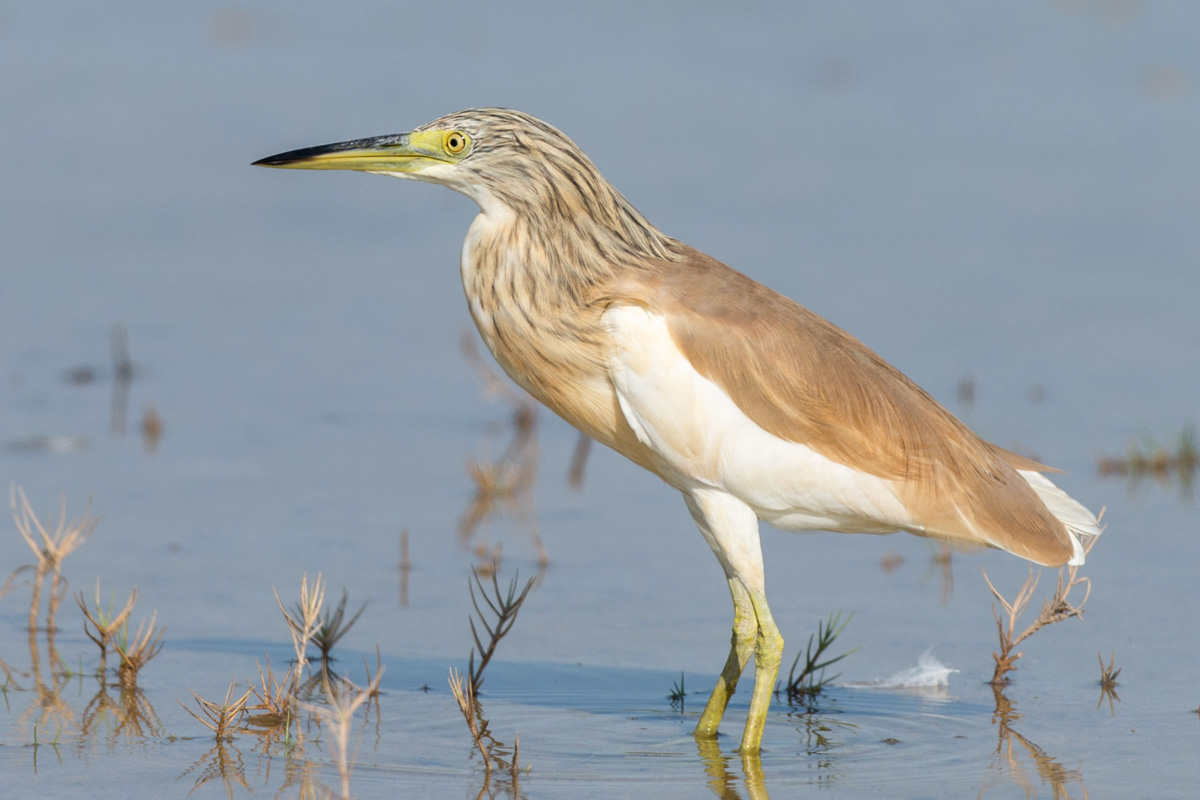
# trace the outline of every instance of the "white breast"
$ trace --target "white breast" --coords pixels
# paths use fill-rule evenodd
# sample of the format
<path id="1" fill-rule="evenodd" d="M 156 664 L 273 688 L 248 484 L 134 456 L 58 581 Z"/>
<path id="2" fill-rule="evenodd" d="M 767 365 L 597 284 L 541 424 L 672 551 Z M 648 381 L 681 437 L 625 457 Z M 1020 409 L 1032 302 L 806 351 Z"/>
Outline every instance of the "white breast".
<path id="1" fill-rule="evenodd" d="M 672 340 L 664 317 L 636 306 L 617 306 L 605 312 L 604 321 L 616 344 L 610 370 L 622 412 L 639 439 L 665 459 L 677 474 L 664 477 L 683 488 L 706 486 L 726 491 L 751 506 L 760 517 L 781 528 L 837 530 L 886 533 L 912 523 L 889 482 L 830 460 L 806 446 L 773 436 L 750 419 L 717 384 L 698 373 Z"/>

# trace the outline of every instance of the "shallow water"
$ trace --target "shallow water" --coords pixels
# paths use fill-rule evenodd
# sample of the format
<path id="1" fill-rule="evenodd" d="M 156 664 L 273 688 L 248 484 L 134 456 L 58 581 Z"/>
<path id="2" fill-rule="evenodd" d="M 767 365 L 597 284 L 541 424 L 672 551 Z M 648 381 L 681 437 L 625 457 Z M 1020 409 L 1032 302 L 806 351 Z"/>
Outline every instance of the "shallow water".
<path id="1" fill-rule="evenodd" d="M 28 645 L 26 573 L 0 602 L 0 655 L 7 677 L 0 719 L 0 766 L 13 796 L 167 796 L 236 794 L 299 795 L 301 775 L 338 787 L 326 739 L 312 730 L 301 749 L 245 733 L 223 747 L 175 701 L 218 697 L 268 652 L 280 672 L 291 649 L 271 588 L 292 602 L 305 572 L 368 608 L 334 653 L 355 681 L 381 648 L 384 692 L 361 729 L 352 793 L 357 797 L 426 796 L 797 796 L 808 786 L 855 797 L 1192 796 L 1199 775 L 1195 502 L 1177 485 L 1100 478 L 1095 463 L 1143 434 L 1170 444 L 1196 416 L 1200 225 L 1200 68 L 1192 4 L 1063 1 L 1007 9 L 841 4 L 836 9 L 610 4 L 601 9 L 480 4 L 434 13 L 378 2 L 338 15 L 317 4 L 51 5 L 0 8 L 0 479 L 21 485 L 44 519 L 64 495 L 73 518 L 91 496 L 99 527 L 63 567 L 71 591 L 140 592 L 134 623 L 157 611 L 167 646 L 143 671 L 140 695 L 97 697 L 97 681 L 52 671 L 44 633 Z M 250 160 L 295 147 L 408 129 L 450 110 L 482 104 L 521 107 L 565 129 L 636 206 L 660 227 L 795 298 L 863 339 L 990 439 L 1066 469 L 1060 483 L 1110 525 L 1082 572 L 1093 581 L 1084 624 L 1072 619 L 1034 635 L 1002 700 L 987 686 L 997 637 L 980 565 L 1010 597 L 1027 574 L 1023 563 L 997 552 L 955 554 L 947 574 L 929 543 L 913 538 L 763 533 L 771 604 L 792 656 L 832 611 L 855 612 L 837 648 L 844 683 L 872 681 L 914 666 L 929 646 L 954 672 L 944 693 L 832 687 L 814 715 L 774 706 L 760 763 L 733 754 L 747 696 L 736 696 L 716 751 L 700 750 L 689 734 L 728 646 L 729 599 L 718 567 L 674 492 L 600 447 L 591 452 L 581 490 L 566 484 L 576 434 L 544 411 L 539 415 L 533 506 L 502 508 L 465 543 L 457 531 L 475 491 L 467 463 L 501 456 L 511 437 L 509 403 L 489 396 L 458 344 L 467 327 L 456 258 L 474 206 L 450 191 L 367 176 L 251 170 Z M 540 575 L 534 525 L 550 562 L 487 673 L 481 701 L 497 741 L 520 740 L 521 775 L 488 777 L 445 683 L 448 666 L 464 667 L 470 646 L 468 578 L 478 545 L 501 548 L 500 579 Z M 93 671 L 99 662 L 68 597 L 54 645 L 72 670 Z M 109 353 L 113 325 L 124 326 L 134 370 L 123 401 Z M 32 558 L 13 526 L 0 528 L 0 580 Z M 1097 651 L 1122 669 L 1113 707 L 1099 695 Z M 151 452 L 140 430 L 152 405 L 164 431 Z M 666 699 L 682 671 L 688 693 L 681 713 Z M 400 532 L 408 531 L 408 568 L 400 569 Z M 1034 611 L 1055 581 L 1044 573 Z"/>

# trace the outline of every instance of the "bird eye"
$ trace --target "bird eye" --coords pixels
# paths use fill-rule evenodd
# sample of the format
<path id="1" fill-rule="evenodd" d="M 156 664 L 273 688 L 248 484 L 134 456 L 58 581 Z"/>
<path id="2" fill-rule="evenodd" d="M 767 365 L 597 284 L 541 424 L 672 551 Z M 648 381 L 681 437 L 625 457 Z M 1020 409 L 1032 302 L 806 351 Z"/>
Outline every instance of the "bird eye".
<path id="1" fill-rule="evenodd" d="M 461 153 L 466 149 L 468 141 L 466 135 L 459 131 L 451 131 L 446 134 L 444 141 L 444 146 L 447 152 L 453 155 L 457 155 Z"/>

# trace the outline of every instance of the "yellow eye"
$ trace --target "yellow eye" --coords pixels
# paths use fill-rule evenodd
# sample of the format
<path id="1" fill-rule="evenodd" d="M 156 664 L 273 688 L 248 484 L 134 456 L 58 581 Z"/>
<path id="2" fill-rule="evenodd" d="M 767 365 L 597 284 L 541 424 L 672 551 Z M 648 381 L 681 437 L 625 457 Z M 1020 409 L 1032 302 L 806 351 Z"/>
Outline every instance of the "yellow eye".
<path id="1" fill-rule="evenodd" d="M 451 131 L 446 134 L 444 140 L 444 145 L 445 149 L 449 154 L 456 155 L 461 154 L 466 148 L 468 143 L 468 139 L 466 135 L 459 131 Z"/>

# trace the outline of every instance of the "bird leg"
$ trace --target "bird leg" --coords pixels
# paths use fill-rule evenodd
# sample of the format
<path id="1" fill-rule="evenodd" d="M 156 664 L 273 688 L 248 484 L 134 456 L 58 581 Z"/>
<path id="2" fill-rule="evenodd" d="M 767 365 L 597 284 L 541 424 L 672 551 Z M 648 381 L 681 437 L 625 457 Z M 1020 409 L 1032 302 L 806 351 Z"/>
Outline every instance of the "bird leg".
<path id="1" fill-rule="evenodd" d="M 697 487 L 684 492 L 685 500 L 701 533 L 713 549 L 728 579 L 735 611 L 731 650 L 725 666 L 705 708 L 695 733 L 697 740 L 716 736 L 718 725 L 752 652 L 755 660 L 755 683 L 741 748 L 743 754 L 758 752 L 774 686 L 782 656 L 783 640 L 771 616 L 765 595 L 765 585 L 757 515 L 748 505 L 725 492 L 709 488 Z"/>
<path id="2" fill-rule="evenodd" d="M 784 640 L 772 618 L 765 595 L 757 590 L 749 588 L 748 592 L 757 623 L 757 637 L 754 650 L 755 656 L 755 681 L 748 715 L 739 752 L 743 755 L 758 752 L 772 695 L 782 659 Z"/>
<path id="3" fill-rule="evenodd" d="M 697 739 L 711 739 L 716 737 L 719 723 L 734 692 L 740 676 L 749 661 L 755 646 L 755 640 L 758 627 L 755 610 L 749 594 L 738 578 L 732 576 L 728 581 L 734 605 L 734 619 L 730 651 L 727 661 L 706 705 L 694 734 Z"/>

